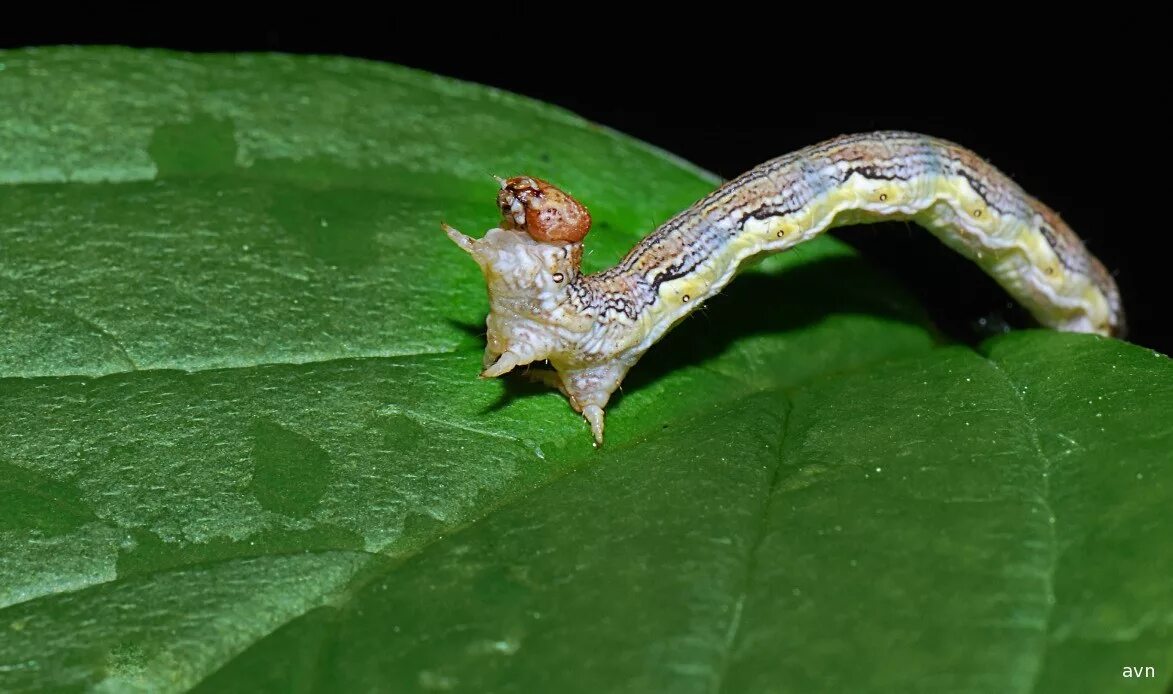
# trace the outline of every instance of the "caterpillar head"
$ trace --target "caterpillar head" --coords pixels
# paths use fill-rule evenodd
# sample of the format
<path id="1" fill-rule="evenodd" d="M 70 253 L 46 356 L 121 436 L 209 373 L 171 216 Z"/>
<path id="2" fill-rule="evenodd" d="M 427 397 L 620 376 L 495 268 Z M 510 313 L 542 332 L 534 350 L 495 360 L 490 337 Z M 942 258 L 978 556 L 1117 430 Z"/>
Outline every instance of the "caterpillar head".
<path id="1" fill-rule="evenodd" d="M 490 302 L 484 377 L 501 376 L 515 367 L 570 352 L 575 335 L 589 329 L 589 319 L 566 309 L 571 286 L 579 279 L 583 238 L 589 230 L 590 218 L 585 208 L 572 197 L 544 181 L 530 177 L 516 177 L 502 182 L 497 203 L 503 214 L 502 226 L 489 230 L 482 239 L 474 239 L 448 226 L 443 227 L 450 239 L 473 257 L 481 268 L 486 280 Z"/>
<path id="2" fill-rule="evenodd" d="M 584 206 L 568 194 L 543 180 L 526 176 L 521 176 L 499 181 L 501 188 L 496 201 L 502 215 L 502 227 L 525 232 L 536 241 L 551 243 L 580 243 L 590 230 L 591 220 L 589 213 Z"/>

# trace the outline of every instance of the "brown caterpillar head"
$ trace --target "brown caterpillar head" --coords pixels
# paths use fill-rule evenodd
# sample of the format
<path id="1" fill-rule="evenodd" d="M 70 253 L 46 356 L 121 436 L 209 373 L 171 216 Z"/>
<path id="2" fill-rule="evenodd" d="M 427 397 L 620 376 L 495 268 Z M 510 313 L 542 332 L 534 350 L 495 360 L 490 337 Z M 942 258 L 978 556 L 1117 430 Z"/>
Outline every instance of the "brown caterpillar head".
<path id="1" fill-rule="evenodd" d="M 591 218 L 586 208 L 573 197 L 544 180 L 527 176 L 518 176 L 502 181 L 497 203 L 503 217 L 502 227 L 525 232 L 537 242 L 574 243 L 582 241 L 590 230 Z"/>

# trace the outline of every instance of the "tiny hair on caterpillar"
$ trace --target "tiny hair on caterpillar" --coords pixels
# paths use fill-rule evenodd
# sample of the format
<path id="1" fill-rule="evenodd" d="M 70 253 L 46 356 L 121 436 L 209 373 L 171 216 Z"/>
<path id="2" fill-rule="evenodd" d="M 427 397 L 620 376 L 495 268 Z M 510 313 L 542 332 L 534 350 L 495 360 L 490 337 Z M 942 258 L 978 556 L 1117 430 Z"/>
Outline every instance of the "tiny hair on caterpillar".
<path id="1" fill-rule="evenodd" d="M 721 186 L 648 234 L 614 267 L 586 276 L 580 270 L 584 241 L 592 221 L 585 206 L 547 181 L 526 175 L 500 181 L 497 202 L 503 222 L 478 240 L 442 224 L 449 238 L 476 261 L 484 274 L 490 303 L 482 378 L 499 377 L 522 365 L 546 361 L 553 369 L 538 372 L 543 380 L 558 388 L 589 424 L 596 446 L 604 442 L 604 409 L 629 370 L 666 332 L 724 288 L 749 258 L 787 250 L 834 227 L 886 220 L 911 220 L 978 265 L 1045 326 L 1058 330 L 1122 337 L 1126 328 L 1119 292 L 1112 277 L 1056 212 L 1027 194 L 1007 176 L 968 149 L 948 141 L 908 132 L 878 132 L 837 137 L 766 162 Z"/>

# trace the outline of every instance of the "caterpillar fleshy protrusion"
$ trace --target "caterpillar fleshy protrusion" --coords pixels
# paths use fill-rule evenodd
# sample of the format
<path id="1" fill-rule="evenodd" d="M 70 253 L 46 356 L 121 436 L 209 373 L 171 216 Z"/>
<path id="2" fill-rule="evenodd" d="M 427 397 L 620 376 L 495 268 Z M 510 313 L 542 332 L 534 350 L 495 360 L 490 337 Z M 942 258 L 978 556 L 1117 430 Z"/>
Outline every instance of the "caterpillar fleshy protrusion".
<path id="1" fill-rule="evenodd" d="M 836 226 L 901 218 L 918 223 L 992 276 L 1043 325 L 1060 330 L 1123 336 L 1125 323 L 1119 293 L 1111 276 L 1059 216 L 973 152 L 947 141 L 911 133 L 881 132 L 839 137 L 767 162 L 723 185 L 643 238 L 615 267 L 590 275 L 581 274 L 582 240 L 591 226 L 588 212 L 578 201 L 547 182 L 527 176 L 504 181 L 498 199 L 504 222 L 476 240 L 444 225 L 447 235 L 478 262 L 486 278 L 490 303 L 483 377 L 498 377 L 519 366 L 545 360 L 555 369 L 550 379 L 589 423 L 597 446 L 604 441 L 604 408 L 630 368 L 666 332 L 728 284 L 748 257 L 783 251 Z"/>

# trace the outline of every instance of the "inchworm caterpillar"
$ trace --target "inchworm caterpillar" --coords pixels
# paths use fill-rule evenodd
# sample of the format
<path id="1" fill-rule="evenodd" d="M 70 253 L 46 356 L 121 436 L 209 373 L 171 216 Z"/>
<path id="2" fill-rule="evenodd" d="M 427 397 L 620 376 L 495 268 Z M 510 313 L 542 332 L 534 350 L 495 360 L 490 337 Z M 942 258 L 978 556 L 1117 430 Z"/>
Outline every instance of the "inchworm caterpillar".
<path id="1" fill-rule="evenodd" d="M 1124 320 L 1119 294 L 1112 277 L 1059 216 L 973 152 L 951 142 L 912 133 L 878 132 L 839 137 L 763 163 L 724 185 L 659 227 L 635 246 L 616 266 L 592 275 L 581 275 L 582 240 L 589 228 L 590 216 L 576 200 L 544 181 L 523 176 L 504 181 L 498 198 L 504 221 L 478 241 L 444 225 L 447 235 L 479 263 L 487 282 L 490 305 L 483 377 L 498 377 L 521 365 L 546 359 L 554 370 L 541 372 L 589 422 L 597 446 L 603 442 L 605 405 L 628 371 L 666 332 L 729 283 L 746 260 L 757 255 L 783 251 L 832 227 L 888 219 L 913 220 L 991 275 L 1043 325 L 1062 330 L 1122 336 Z"/>

